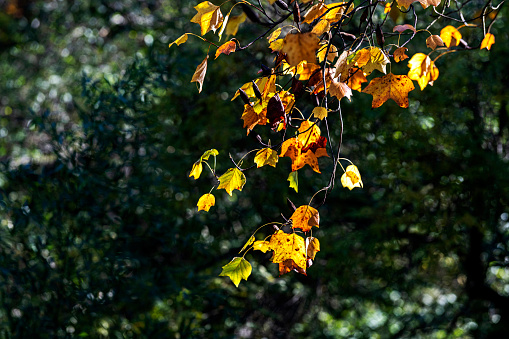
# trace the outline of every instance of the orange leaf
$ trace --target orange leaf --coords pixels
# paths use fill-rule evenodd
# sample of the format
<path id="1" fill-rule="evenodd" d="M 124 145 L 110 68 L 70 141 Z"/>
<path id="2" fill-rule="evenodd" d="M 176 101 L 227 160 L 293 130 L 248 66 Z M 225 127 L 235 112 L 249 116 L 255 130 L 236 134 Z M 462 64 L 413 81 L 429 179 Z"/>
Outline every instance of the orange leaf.
<path id="1" fill-rule="evenodd" d="M 235 41 L 228 41 L 219 47 L 216 51 L 215 56 L 215 60 L 220 54 L 224 54 L 228 55 L 236 50 L 236 45 Z"/>
<path id="2" fill-rule="evenodd" d="M 322 19 L 313 27 L 312 33 L 316 34 L 319 36 L 326 32 L 328 32 L 330 29 L 330 25 L 329 21 Z"/>
<path id="3" fill-rule="evenodd" d="M 297 66 L 301 61 L 305 60 L 309 63 L 316 63 L 316 52 L 319 47 L 319 42 L 320 40 L 316 34 L 310 32 L 306 33 L 301 33 L 289 34 L 285 37 L 281 51 L 287 54 L 287 61 L 290 66 Z"/>
<path id="4" fill-rule="evenodd" d="M 306 61 L 302 61 L 297 66 L 295 72 L 295 74 L 298 80 L 304 81 L 309 79 L 316 71 L 320 69 L 320 66 L 314 63 L 309 63 Z"/>
<path id="5" fill-rule="evenodd" d="M 361 84 L 367 82 L 367 78 L 366 78 L 361 70 L 357 68 L 350 68 L 348 73 L 348 76 L 345 76 L 346 84 L 353 90 L 361 91 Z M 341 80 L 343 81 L 343 77 L 341 77 L 342 79 Z"/>
<path id="6" fill-rule="evenodd" d="M 305 14 L 303 20 L 304 23 L 308 23 L 309 24 L 322 15 L 327 11 L 327 7 L 322 3 L 320 3 L 313 5 Z"/>
<path id="7" fill-rule="evenodd" d="M 314 208 L 308 205 L 304 205 L 297 208 L 294 212 L 290 218 L 292 221 L 292 228 L 294 229 L 299 228 L 303 230 L 301 231 L 307 232 L 311 230 L 313 226 L 319 227 L 319 215 L 318 211 Z"/>
<path id="8" fill-rule="evenodd" d="M 207 69 L 207 66 L 208 54 L 207 57 L 198 65 L 194 74 L 193 75 L 191 82 L 197 82 L 199 85 L 199 94 L 202 90 L 202 88 Z"/>
<path id="9" fill-rule="evenodd" d="M 215 205 L 215 199 L 214 195 L 210 194 L 204 194 L 204 195 L 200 197 L 197 204 L 198 208 L 198 211 L 203 210 L 207 212 L 209 211 L 210 207 Z"/>
<path id="10" fill-rule="evenodd" d="M 306 237 L 307 257 L 313 260 L 315 259 L 315 257 L 316 253 L 320 251 L 320 244 L 317 238 L 313 237 L 308 237 L 307 239 Z"/>
<path id="11" fill-rule="evenodd" d="M 480 49 L 486 48 L 486 49 L 490 50 L 492 45 L 495 43 L 495 37 L 493 34 L 489 33 L 487 33 L 483 40 L 482 40 Z"/>
<path id="12" fill-rule="evenodd" d="M 376 108 L 379 107 L 389 99 L 393 100 L 401 107 L 406 108 L 409 106 L 408 93 L 415 88 L 411 80 L 405 75 L 395 75 L 390 73 L 382 77 L 372 79 L 370 83 L 362 92 L 373 95 L 372 108 Z"/>
<path id="13" fill-rule="evenodd" d="M 280 274 L 288 273 L 292 269 L 296 267 L 302 270 L 298 273 L 306 274 L 306 253 L 305 240 L 297 234 L 287 234 L 280 230 L 271 236 L 269 243 L 269 249 L 274 251 L 274 255 L 271 259 L 273 263 L 281 263 L 289 269 L 283 269 L 283 273 L 280 269 Z M 287 262 L 285 263 L 286 260 L 292 260 L 294 263 Z"/>
<path id="14" fill-rule="evenodd" d="M 194 7 L 198 12 L 191 20 L 191 22 L 199 24 L 201 28 L 201 35 L 204 35 L 211 30 L 214 32 L 222 25 L 223 21 L 223 17 L 219 7 L 214 5 L 210 1 L 205 1 Z"/>
<path id="15" fill-rule="evenodd" d="M 428 56 L 422 53 L 415 53 L 409 61 L 408 66 L 410 69 L 408 73 L 408 77 L 412 80 L 416 80 L 422 91 L 428 84 L 433 85 L 433 83 L 438 77 L 439 73 L 438 69 L 431 60 Z"/>
<path id="16" fill-rule="evenodd" d="M 405 47 L 401 47 L 397 49 L 396 49 L 394 53 L 394 59 L 397 63 L 408 58 L 410 58 L 404 53 L 409 49 Z"/>
<path id="17" fill-rule="evenodd" d="M 444 46 L 444 42 L 440 36 L 436 35 L 430 35 L 426 40 L 426 45 L 434 51 L 437 46 L 441 47 Z"/>
<path id="18" fill-rule="evenodd" d="M 261 125 L 265 125 L 267 121 L 266 116 L 266 109 L 262 110 L 259 115 L 257 114 L 252 106 L 245 104 L 245 109 L 241 118 L 244 122 L 243 127 L 248 129 L 247 130 L 247 134 L 249 134 L 251 130 L 253 130 L 254 127 L 259 124 Z"/>
<path id="19" fill-rule="evenodd" d="M 456 46 L 458 46 L 460 41 L 462 37 L 461 33 L 454 27 L 450 25 L 443 28 L 440 33 L 440 36 L 443 41 L 448 48 Z"/>

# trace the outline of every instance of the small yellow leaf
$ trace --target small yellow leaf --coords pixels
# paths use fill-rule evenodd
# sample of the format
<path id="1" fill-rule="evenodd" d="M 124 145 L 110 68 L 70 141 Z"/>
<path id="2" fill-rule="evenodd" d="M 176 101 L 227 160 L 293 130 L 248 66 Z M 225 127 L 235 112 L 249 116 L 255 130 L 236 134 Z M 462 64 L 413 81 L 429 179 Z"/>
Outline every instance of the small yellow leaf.
<path id="1" fill-rule="evenodd" d="M 315 107 L 312 112 L 315 118 L 322 120 L 327 117 L 327 109 L 323 107 Z"/>
<path id="2" fill-rule="evenodd" d="M 443 28 L 440 33 L 440 36 L 444 43 L 448 48 L 456 46 L 458 46 L 462 37 L 461 33 L 454 27 L 450 25 Z"/>
<path id="3" fill-rule="evenodd" d="M 217 156 L 218 155 L 218 151 L 215 149 L 211 149 L 204 152 L 200 159 L 201 161 L 206 160 L 208 160 L 211 155 L 213 156 Z"/>
<path id="4" fill-rule="evenodd" d="M 372 71 L 376 69 L 385 74 L 386 72 L 386 65 L 390 62 L 388 58 L 385 54 L 380 48 L 376 47 L 370 47 L 369 50 L 370 54 L 370 58 L 368 62 L 363 66 L 358 66 L 362 68 L 364 75 L 368 75 L 372 73 Z"/>
<path id="5" fill-rule="evenodd" d="M 248 247 L 252 244 L 254 243 L 255 239 L 254 235 L 253 237 L 252 235 L 242 248 L 239 252 L 240 253 L 242 252 Z"/>
<path id="6" fill-rule="evenodd" d="M 198 211 L 203 210 L 207 212 L 209 211 L 210 207 L 214 206 L 215 204 L 215 199 L 214 195 L 210 194 L 203 194 L 199 199 L 197 204 L 198 208 Z"/>
<path id="7" fill-rule="evenodd" d="M 415 53 L 409 61 L 408 66 L 410 69 L 408 73 L 408 77 L 412 80 L 416 80 L 422 91 L 428 84 L 433 85 L 434 81 L 438 78 L 439 72 L 433 61 L 426 55 L 422 53 Z"/>
<path id="8" fill-rule="evenodd" d="M 433 50 L 435 50 L 437 46 L 441 47 L 444 46 L 444 43 L 441 37 L 437 35 L 430 35 L 426 40 L 426 46 L 432 49 Z"/>
<path id="9" fill-rule="evenodd" d="M 198 65 L 194 74 L 193 75 L 191 82 L 197 82 L 199 86 L 199 94 L 202 90 L 202 88 L 207 69 L 208 54 L 207 57 Z"/>
<path id="10" fill-rule="evenodd" d="M 264 148 L 256 153 L 256 155 L 253 161 L 257 164 L 257 168 L 261 167 L 265 165 L 269 165 L 275 167 L 276 167 L 276 163 L 278 162 L 278 153 L 270 148 Z"/>
<path id="11" fill-rule="evenodd" d="M 262 253 L 266 253 L 269 249 L 270 251 L 269 245 L 269 241 L 255 241 L 253 245 L 253 250 L 258 250 L 264 252 Z"/>
<path id="12" fill-rule="evenodd" d="M 292 221 L 292 229 L 298 228 L 302 229 L 302 231 L 306 232 L 310 231 L 313 226 L 319 227 L 319 215 L 318 211 L 314 208 L 308 205 L 304 205 L 297 208 L 294 212 L 290 218 Z"/>
<path id="13" fill-rule="evenodd" d="M 301 273 L 305 274 L 306 268 L 306 261 L 305 240 L 300 236 L 294 233 L 292 234 L 287 234 L 280 230 L 271 236 L 269 244 L 269 249 L 274 250 L 274 254 L 271 259 L 273 263 L 283 263 L 288 260 L 292 260 Z M 280 266 L 280 275 L 289 272 L 289 270 L 282 271 Z"/>
<path id="14" fill-rule="evenodd" d="M 315 257 L 316 253 L 320 251 L 320 244 L 317 238 L 313 237 L 308 237 L 307 239 L 306 237 L 307 257 L 313 260 L 315 259 Z"/>
<path id="15" fill-rule="evenodd" d="M 279 28 L 275 30 L 274 30 L 268 38 L 267 38 L 269 43 L 271 43 L 277 39 L 280 35 L 282 30 L 283 29 Z"/>
<path id="16" fill-rule="evenodd" d="M 290 172 L 290 173 L 287 180 L 288 181 L 290 182 L 289 187 L 292 188 L 298 193 L 298 171 L 292 171 L 294 172 Z"/>
<path id="17" fill-rule="evenodd" d="M 283 47 L 284 39 L 278 39 L 273 41 L 269 44 L 269 48 L 273 51 L 271 52 L 277 52 L 281 51 Z"/>
<path id="18" fill-rule="evenodd" d="M 201 35 L 204 35 L 211 30 L 214 32 L 222 25 L 223 21 L 223 17 L 221 11 L 219 10 L 219 6 L 216 6 L 209 1 L 205 1 L 201 3 L 194 7 L 198 12 L 191 20 L 191 22 L 199 24 L 201 28 Z"/>
<path id="19" fill-rule="evenodd" d="M 486 48 L 486 49 L 490 50 L 492 45 L 495 43 L 495 36 L 491 33 L 487 33 L 483 40 L 482 40 L 480 49 Z"/>
<path id="20" fill-rule="evenodd" d="M 247 17 L 245 13 L 243 12 L 242 14 L 238 16 L 234 16 L 230 18 L 226 27 L 226 34 L 229 35 L 235 36 L 237 33 L 239 26 L 245 21 Z"/>
<path id="21" fill-rule="evenodd" d="M 360 173 L 358 169 L 355 165 L 349 165 L 346 169 L 344 174 L 342 175 L 341 180 L 343 187 L 347 187 L 351 190 L 355 187 L 363 187 L 363 184 L 361 178 Z"/>
<path id="22" fill-rule="evenodd" d="M 219 177 L 220 185 L 219 183 L 218 189 L 225 189 L 231 197 L 233 190 L 237 189 L 241 191 L 246 181 L 245 175 L 237 168 L 230 168 L 226 173 Z"/>
<path id="23" fill-rule="evenodd" d="M 189 177 L 195 176 L 194 177 L 195 180 L 198 179 L 202 172 L 202 165 L 201 161 L 198 161 L 194 163 L 191 171 Z"/>
<path id="24" fill-rule="evenodd" d="M 186 42 L 188 38 L 187 33 L 185 33 L 173 42 L 169 44 L 169 49 L 173 44 L 177 44 L 177 46 L 178 46 Z"/>
<path id="25" fill-rule="evenodd" d="M 242 278 L 243 279 L 246 280 L 246 282 L 252 271 L 252 266 L 247 260 L 242 257 L 234 257 L 231 262 L 221 268 L 223 269 L 219 276 L 228 276 L 232 281 L 237 288 Z"/>

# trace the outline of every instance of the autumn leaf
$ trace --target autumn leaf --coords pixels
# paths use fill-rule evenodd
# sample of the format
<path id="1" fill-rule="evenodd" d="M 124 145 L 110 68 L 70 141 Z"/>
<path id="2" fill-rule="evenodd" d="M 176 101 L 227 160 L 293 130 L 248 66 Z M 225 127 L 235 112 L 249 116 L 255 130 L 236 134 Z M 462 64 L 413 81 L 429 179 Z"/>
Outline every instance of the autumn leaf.
<path id="1" fill-rule="evenodd" d="M 269 165 L 275 167 L 276 167 L 276 163 L 278 162 L 278 157 L 277 152 L 273 150 L 270 148 L 264 148 L 256 153 L 256 157 L 255 155 L 254 161 L 257 165 L 257 168 L 261 167 L 265 165 Z"/>
<path id="2" fill-rule="evenodd" d="M 405 25 L 398 25 L 393 28 L 393 32 L 397 32 L 402 33 L 406 30 L 412 30 L 415 34 L 416 30 L 412 25 L 408 24 L 403 24 Z"/>
<path id="3" fill-rule="evenodd" d="M 248 135 L 253 128 L 257 125 L 259 124 L 263 125 L 267 123 L 266 115 L 263 113 L 266 113 L 266 110 L 261 112 L 261 114 L 257 114 L 252 106 L 245 104 L 245 109 L 241 117 L 241 118 L 244 122 L 243 127 L 246 128 L 247 134 Z"/>
<path id="4" fill-rule="evenodd" d="M 246 282 L 252 271 L 252 266 L 247 260 L 242 257 L 234 257 L 231 262 L 221 268 L 223 269 L 219 276 L 228 276 L 237 288 L 242 278 L 243 279 L 246 280 Z"/>
<path id="5" fill-rule="evenodd" d="M 319 36 L 320 36 L 324 33 L 329 31 L 330 29 L 330 24 L 328 20 L 322 19 L 313 27 L 312 32 L 313 33 Z"/>
<path id="6" fill-rule="evenodd" d="M 198 179 L 202 172 L 202 168 L 203 168 L 201 161 L 201 160 L 194 163 L 191 171 L 189 175 L 189 177 L 195 176 L 194 177 L 195 180 Z"/>
<path id="7" fill-rule="evenodd" d="M 215 204 L 215 199 L 214 195 L 210 194 L 203 194 L 199 199 L 197 204 L 198 208 L 198 211 L 203 210 L 207 212 L 209 211 L 210 207 L 214 206 Z"/>
<path id="8" fill-rule="evenodd" d="M 369 49 L 370 57 L 369 61 L 365 65 L 361 67 L 363 71 L 364 75 L 368 75 L 372 73 L 375 69 L 385 74 L 386 72 L 386 65 L 390 62 L 388 58 L 385 54 L 380 48 L 376 47 L 370 47 Z"/>
<path id="9" fill-rule="evenodd" d="M 327 117 L 327 109 L 323 107 L 315 107 L 312 112 L 314 117 L 319 119 L 322 120 Z"/>
<path id="10" fill-rule="evenodd" d="M 319 3 L 314 5 L 304 14 L 303 23 L 307 23 L 309 24 L 322 15 L 327 11 L 327 7 L 322 3 L 321 2 Z"/>
<path id="11" fill-rule="evenodd" d="M 448 48 L 456 46 L 458 46 L 460 41 L 462 37 L 461 33 L 454 27 L 450 25 L 448 25 L 441 30 L 440 35 L 440 36 L 444 43 Z"/>
<path id="12" fill-rule="evenodd" d="M 428 84 L 433 85 L 433 82 L 438 78 L 439 72 L 433 61 L 426 55 L 422 53 L 415 53 L 409 61 L 408 66 L 410 69 L 408 73 L 408 77 L 412 80 L 416 80 L 419 85 L 422 91 Z"/>
<path id="13" fill-rule="evenodd" d="M 351 190 L 356 187 L 363 187 L 363 184 L 361 178 L 360 173 L 358 169 L 355 165 L 349 165 L 346 169 L 344 174 L 343 174 L 341 178 L 341 182 L 343 186 L 348 188 Z"/>
<path id="14" fill-rule="evenodd" d="M 174 44 L 176 44 L 178 46 L 186 42 L 188 38 L 187 33 L 185 33 L 173 42 L 169 44 L 169 48 Z"/>
<path id="15" fill-rule="evenodd" d="M 235 36 L 237 33 L 239 26 L 245 21 L 247 17 L 245 13 L 244 12 L 240 15 L 231 17 L 228 22 L 226 26 L 226 34 L 228 35 Z"/>
<path id="16" fill-rule="evenodd" d="M 435 50 L 437 46 L 441 47 L 444 46 L 444 43 L 441 37 L 437 35 L 430 35 L 426 40 L 426 46 L 432 49 L 433 50 Z"/>
<path id="17" fill-rule="evenodd" d="M 210 156 L 216 156 L 220 153 L 215 149 L 211 149 L 206 151 L 205 151 L 201 157 L 199 161 L 208 160 Z"/>
<path id="18" fill-rule="evenodd" d="M 225 189 L 231 197 L 234 189 L 241 191 L 246 181 L 245 175 L 237 168 L 229 168 L 226 173 L 219 177 L 219 183 L 218 189 Z"/>
<path id="19" fill-rule="evenodd" d="M 269 43 L 271 43 L 277 39 L 278 39 L 281 33 L 282 29 L 283 28 L 277 28 L 277 29 L 273 31 L 269 37 L 267 38 Z"/>
<path id="20" fill-rule="evenodd" d="M 487 33 L 483 40 L 482 40 L 480 49 L 487 48 L 485 49 L 490 50 L 492 45 L 495 43 L 495 36 L 491 33 Z"/>
<path id="21" fill-rule="evenodd" d="M 288 34 L 284 39 L 283 45 L 281 51 L 287 54 L 286 58 L 290 66 L 297 66 L 301 61 L 305 60 L 309 63 L 316 63 L 316 52 L 319 47 L 319 42 L 320 40 L 316 34 L 309 32 L 307 33 L 300 33 Z"/>
<path id="22" fill-rule="evenodd" d="M 195 73 L 193 75 L 191 82 L 197 82 L 199 85 L 199 93 L 201 93 L 203 84 L 207 69 L 207 66 L 208 54 L 207 57 L 200 63 L 196 69 Z"/>
<path id="23" fill-rule="evenodd" d="M 328 10 L 322 18 L 330 22 L 331 24 L 341 20 L 345 12 L 346 8 L 347 2 L 338 2 L 340 3 L 335 3 L 327 4 L 326 6 Z M 353 8 L 353 4 L 351 4 L 347 12 L 347 13 L 351 11 Z"/>
<path id="24" fill-rule="evenodd" d="M 255 237 L 252 235 L 239 252 L 240 253 L 242 252 L 252 244 L 255 242 Z"/>
<path id="25" fill-rule="evenodd" d="M 262 253 L 266 253 L 269 249 L 270 251 L 269 241 L 255 241 L 253 245 L 253 250 L 258 250 L 264 252 Z"/>
<path id="26" fill-rule="evenodd" d="M 394 60 L 398 63 L 408 58 L 410 58 L 404 53 L 409 49 L 405 47 L 399 47 L 401 48 L 397 48 L 394 53 Z"/>
<path id="27" fill-rule="evenodd" d="M 319 227 L 319 215 L 318 211 L 314 208 L 308 205 L 304 205 L 297 208 L 294 212 L 290 218 L 292 221 L 292 228 L 294 229 L 298 228 L 302 229 L 302 231 L 306 232 L 310 231 L 313 226 Z"/>
<path id="28" fill-rule="evenodd" d="M 309 63 L 306 61 L 301 61 L 297 66 L 295 70 L 295 75 L 298 79 L 299 80 L 303 81 L 307 80 L 320 69 L 320 66 L 314 63 Z"/>
<path id="29" fill-rule="evenodd" d="M 215 59 L 217 59 L 220 54 L 224 54 L 228 55 L 231 53 L 235 52 L 236 48 L 236 44 L 235 41 L 228 41 L 219 47 L 216 51 L 215 55 Z"/>
<path id="30" fill-rule="evenodd" d="M 411 4 L 414 2 L 419 2 L 424 9 L 425 9 L 430 6 L 437 6 L 440 4 L 441 0 L 397 0 L 398 4 L 403 7 L 409 8 L 410 4 Z"/>
<path id="31" fill-rule="evenodd" d="M 390 73 L 382 77 L 372 79 L 370 83 L 362 92 L 373 95 L 372 108 L 376 108 L 379 107 L 389 99 L 393 100 L 401 107 L 406 108 L 409 106 L 408 93 L 415 88 L 411 80 L 405 75 L 395 75 Z"/>
<path id="32" fill-rule="evenodd" d="M 219 7 L 214 5 L 210 1 L 205 1 L 201 3 L 194 7 L 198 12 L 191 20 L 191 22 L 199 24 L 201 28 L 201 34 L 202 36 L 211 30 L 215 33 L 216 30 L 220 27 L 223 22 L 223 17 Z"/>
<path id="33" fill-rule="evenodd" d="M 306 259 L 305 240 L 297 234 L 287 234 L 280 230 L 271 236 L 269 243 L 269 248 L 274 251 L 273 257 L 271 259 L 273 263 L 283 263 L 287 260 L 293 260 L 293 263 L 289 263 L 285 266 L 293 268 L 295 263 L 295 267 L 300 269 L 300 273 L 305 274 L 306 268 Z M 289 270 L 281 270 L 281 264 L 280 267 L 280 275 L 289 272 Z"/>
<path id="34" fill-rule="evenodd" d="M 361 70 L 355 67 L 349 68 L 349 69 L 347 73 L 346 72 L 344 78 L 342 75 L 341 80 L 342 82 L 346 81 L 347 86 L 353 90 L 362 91 L 361 84 L 367 82 L 367 80 L 365 76 Z"/>
<path id="35" fill-rule="evenodd" d="M 314 237 L 308 237 L 306 239 L 307 257 L 313 260 L 315 259 L 315 257 L 316 253 L 320 251 L 320 244 L 318 239 Z"/>
<path id="36" fill-rule="evenodd" d="M 325 55 L 327 51 L 327 46 L 329 45 L 325 44 L 321 46 L 317 54 L 318 60 L 321 64 L 325 59 Z M 328 61 L 333 62 L 336 57 L 338 56 L 338 52 L 337 48 L 333 45 L 331 45 L 329 51 L 327 59 Z"/>
<path id="37" fill-rule="evenodd" d="M 294 172 L 290 172 L 290 173 L 287 180 L 288 181 L 290 182 L 289 187 L 292 188 L 298 193 L 298 171 L 292 171 Z"/>

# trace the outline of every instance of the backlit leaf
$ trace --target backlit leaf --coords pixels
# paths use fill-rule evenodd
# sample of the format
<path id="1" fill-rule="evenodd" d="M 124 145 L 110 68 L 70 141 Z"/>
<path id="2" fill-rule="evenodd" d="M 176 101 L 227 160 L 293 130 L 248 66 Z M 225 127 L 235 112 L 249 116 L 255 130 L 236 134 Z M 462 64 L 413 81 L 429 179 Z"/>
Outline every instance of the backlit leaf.
<path id="1" fill-rule="evenodd" d="M 276 167 L 276 163 L 278 162 L 278 156 L 277 152 L 270 148 L 264 148 L 256 153 L 256 155 L 253 161 L 257 164 L 257 168 L 261 167 L 265 165 L 269 165 L 275 167 Z"/>
<path id="2" fill-rule="evenodd" d="M 320 244 L 317 238 L 313 237 L 308 237 L 307 239 L 306 237 L 307 257 L 313 260 L 315 259 L 315 257 L 316 253 L 320 251 Z"/>
<path id="3" fill-rule="evenodd" d="M 305 274 L 306 268 L 306 261 L 305 240 L 297 234 L 287 234 L 280 230 L 271 236 L 269 243 L 269 248 L 275 252 L 271 259 L 273 263 L 283 263 L 287 260 L 292 260 L 296 267 L 300 268 L 300 273 Z M 282 272 L 280 268 L 280 275 L 289 272 L 289 269 Z"/>
<path id="4" fill-rule="evenodd" d="M 219 10 L 219 6 L 216 6 L 209 1 L 205 1 L 194 7 L 198 12 L 191 20 L 191 22 L 199 24 L 201 28 L 201 35 L 204 35 L 211 30 L 214 32 L 220 27 L 223 21 L 223 17 L 221 11 Z"/>
<path id="5" fill-rule="evenodd" d="M 237 189 L 241 191 L 246 181 L 245 175 L 237 168 L 229 168 L 226 173 L 219 177 L 220 185 L 219 183 L 218 189 L 225 189 L 231 197 L 233 190 Z"/>
<path id="6" fill-rule="evenodd" d="M 255 242 L 255 237 L 253 236 L 251 236 L 248 241 L 247 241 L 239 252 L 240 253 L 242 252 L 252 244 Z"/>
<path id="7" fill-rule="evenodd" d="M 437 35 L 430 35 L 426 40 L 426 46 L 434 50 L 437 46 L 440 47 L 444 46 L 444 43 L 441 37 Z"/>
<path id="8" fill-rule="evenodd" d="M 309 24 L 319 17 L 327 11 L 327 7 L 322 3 L 320 1 L 320 3 L 313 5 L 304 15 L 303 22 Z"/>
<path id="9" fill-rule="evenodd" d="M 255 241 L 253 245 L 253 250 L 258 250 L 264 252 L 262 253 L 266 253 L 269 249 L 270 251 L 269 241 Z"/>
<path id="10" fill-rule="evenodd" d="M 290 173 L 287 180 L 288 181 L 290 182 L 289 187 L 292 188 L 298 193 L 298 171 L 292 171 L 294 172 L 290 172 Z"/>
<path id="11" fill-rule="evenodd" d="M 319 36 L 326 32 L 328 32 L 330 29 L 330 24 L 328 20 L 322 19 L 318 22 L 318 24 L 313 27 L 312 33 L 316 34 Z"/>
<path id="12" fill-rule="evenodd" d="M 482 40 L 480 49 L 486 48 L 486 49 L 490 50 L 492 45 L 495 43 L 495 37 L 493 34 L 489 33 L 487 33 L 483 40 Z"/>
<path id="13" fill-rule="evenodd" d="M 226 34 L 229 35 L 235 36 L 237 34 L 239 26 L 245 21 L 247 17 L 245 13 L 244 12 L 240 15 L 231 17 L 230 18 L 227 25 L 226 26 Z"/>
<path id="14" fill-rule="evenodd" d="M 408 58 L 409 58 L 405 53 L 408 49 L 405 47 L 399 47 L 401 48 L 397 48 L 394 53 L 394 59 L 397 63 Z"/>
<path id="15" fill-rule="evenodd" d="M 176 44 L 178 46 L 186 42 L 188 38 L 187 33 L 185 33 L 173 42 L 169 44 L 169 48 L 170 47 L 174 44 Z"/>
<path id="16" fill-rule="evenodd" d="M 200 160 L 208 160 L 210 156 L 216 156 L 218 155 L 218 151 L 215 149 L 212 149 L 205 151 L 201 157 Z"/>
<path id="17" fill-rule="evenodd" d="M 462 37 L 461 33 L 454 27 L 450 25 L 443 28 L 440 33 L 440 36 L 444 43 L 448 48 L 456 46 L 458 46 L 460 41 Z"/>
<path id="18" fill-rule="evenodd" d="M 347 187 L 351 190 L 356 187 L 363 187 L 363 184 L 361 178 L 360 173 L 358 169 L 355 165 L 349 165 L 346 169 L 344 174 L 342 175 L 341 180 L 343 187 Z"/>
<path id="19" fill-rule="evenodd" d="M 197 179 L 198 179 L 202 172 L 202 166 L 203 168 L 201 161 L 198 161 L 194 163 L 191 171 L 189 177 L 194 176 L 195 181 Z"/>
<path id="20" fill-rule="evenodd" d="M 314 117 L 319 119 L 322 120 L 327 117 L 327 109 L 324 107 L 315 107 L 312 112 Z"/>
<path id="21" fill-rule="evenodd" d="M 198 208 L 198 211 L 203 210 L 207 212 L 209 211 L 210 207 L 214 206 L 215 204 L 215 199 L 214 195 L 210 194 L 203 194 L 199 199 L 197 204 Z"/>
<path id="22" fill-rule="evenodd" d="M 199 94 L 202 90 L 202 88 L 207 69 L 208 54 L 207 57 L 198 65 L 194 74 L 193 75 L 191 82 L 197 82 L 199 86 Z"/>
<path id="23" fill-rule="evenodd" d="M 376 47 L 370 47 L 369 49 L 370 57 L 369 61 L 365 65 L 361 67 L 363 71 L 364 75 L 368 75 L 372 73 L 372 71 L 376 69 L 385 74 L 386 72 L 386 65 L 390 62 L 388 58 L 385 54 L 380 48 Z"/>
<path id="24" fill-rule="evenodd" d="M 428 84 L 433 85 L 434 81 L 438 78 L 439 72 L 433 61 L 426 55 L 422 53 L 417 53 L 409 60 L 408 67 L 410 68 L 408 76 L 411 80 L 416 80 L 422 91 Z"/>
<path id="25" fill-rule="evenodd" d="M 309 63 L 316 63 L 316 52 L 319 47 L 319 40 L 320 40 L 316 34 L 310 32 L 306 33 L 301 33 L 289 34 L 285 37 L 281 51 L 287 54 L 286 58 L 290 66 L 297 66 L 301 61 L 305 60 Z"/>
<path id="26" fill-rule="evenodd" d="M 246 282 L 252 271 L 252 266 L 247 260 L 242 257 L 235 257 L 231 262 L 221 268 L 223 269 L 219 276 L 228 276 L 232 281 L 237 288 L 242 278 L 243 279 L 246 280 Z"/>
<path id="27" fill-rule="evenodd" d="M 414 2 L 419 2 L 424 9 L 425 9 L 430 6 L 437 6 L 440 4 L 441 0 L 397 0 L 398 4 L 403 7 L 409 8 L 410 4 L 411 4 Z"/>
<path id="28" fill-rule="evenodd" d="M 278 39 L 280 35 L 282 30 L 281 28 L 277 28 L 277 29 L 273 31 L 269 37 L 267 38 L 269 43 L 271 43 L 277 39 Z"/>
<path id="29" fill-rule="evenodd" d="M 236 45 L 235 41 L 229 41 L 221 45 L 216 51 L 215 56 L 216 60 L 217 58 L 220 54 L 224 54 L 228 55 L 236 50 Z"/>
<path id="30" fill-rule="evenodd" d="M 290 218 L 292 221 L 292 228 L 294 229 L 298 228 L 302 229 L 302 231 L 306 232 L 310 231 L 313 226 L 319 227 L 319 215 L 318 211 L 314 208 L 308 205 L 304 205 L 297 208 L 294 212 Z"/>
<path id="31" fill-rule="evenodd" d="M 401 107 L 406 108 L 409 106 L 408 93 L 415 88 L 411 80 L 405 75 L 395 75 L 390 73 L 382 77 L 372 79 L 370 83 L 362 92 L 373 95 L 372 108 L 376 108 L 379 107 L 389 99 L 393 100 Z"/>

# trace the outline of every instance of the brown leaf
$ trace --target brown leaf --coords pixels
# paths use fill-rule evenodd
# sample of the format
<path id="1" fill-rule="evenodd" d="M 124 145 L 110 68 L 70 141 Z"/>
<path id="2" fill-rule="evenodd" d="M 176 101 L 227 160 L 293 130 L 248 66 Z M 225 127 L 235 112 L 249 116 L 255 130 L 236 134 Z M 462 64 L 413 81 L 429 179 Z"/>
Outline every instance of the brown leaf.
<path id="1" fill-rule="evenodd" d="M 405 75 L 395 75 L 391 73 L 384 76 L 372 79 L 370 83 L 362 92 L 373 95 L 372 108 L 376 108 L 379 107 L 389 99 L 393 100 L 401 107 L 406 108 L 409 106 L 408 93 L 415 88 L 411 80 Z"/>
<path id="2" fill-rule="evenodd" d="M 216 51 L 215 55 L 215 59 L 217 59 L 220 54 L 224 54 L 228 55 L 236 50 L 236 45 L 235 41 L 228 41 L 219 47 Z"/>
<path id="3" fill-rule="evenodd" d="M 398 25 L 393 28 L 393 32 L 397 32 L 402 33 L 406 30 L 412 30 L 415 34 L 416 30 L 412 25 L 408 24 L 403 24 L 405 25 Z"/>
<path id="4" fill-rule="evenodd" d="M 444 43 L 441 37 L 437 35 L 430 35 L 426 40 L 426 45 L 434 51 L 437 46 L 441 47 L 444 46 Z"/>
<path id="5" fill-rule="evenodd" d="M 201 93 L 203 84 L 207 69 L 207 64 L 208 58 L 208 54 L 205 59 L 200 63 L 196 69 L 195 73 L 193 75 L 191 82 L 197 82 L 199 85 L 199 93 Z"/>
<path id="6" fill-rule="evenodd" d="M 397 63 L 408 58 L 410 58 L 404 53 L 409 49 L 405 47 L 401 47 L 397 49 L 396 49 L 394 53 L 394 59 Z"/>

